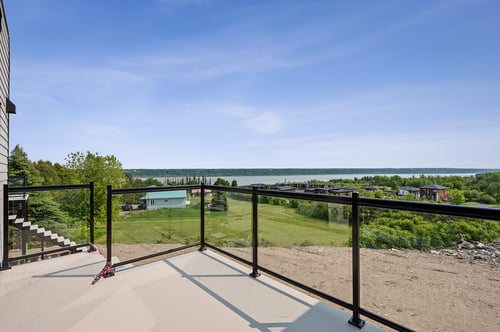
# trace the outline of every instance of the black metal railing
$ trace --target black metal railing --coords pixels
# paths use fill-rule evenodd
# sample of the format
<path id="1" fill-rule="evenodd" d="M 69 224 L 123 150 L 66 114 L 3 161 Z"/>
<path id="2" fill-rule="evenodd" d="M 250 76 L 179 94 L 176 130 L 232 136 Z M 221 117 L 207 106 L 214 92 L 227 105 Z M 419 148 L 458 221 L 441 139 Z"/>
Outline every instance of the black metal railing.
<path id="1" fill-rule="evenodd" d="M 11 268 L 9 262 L 24 260 L 28 260 L 40 256 L 43 260 L 45 256 L 69 251 L 76 252 L 78 248 L 89 246 L 91 251 L 94 240 L 94 231 L 95 227 L 94 222 L 94 182 L 86 184 L 64 185 L 30 186 L 10 186 L 6 184 L 3 187 L 4 196 L 3 203 L 4 219 L 2 235 L 3 235 L 3 249 L 2 270 Z M 22 255 L 14 257 L 9 257 L 9 231 L 10 221 L 19 218 L 24 222 L 19 224 L 27 223 L 30 225 L 28 218 L 28 211 L 29 193 L 34 193 L 50 191 L 75 190 L 83 190 L 89 190 L 89 199 L 88 224 L 89 232 L 87 242 L 75 244 L 63 245 L 59 248 L 46 250 L 42 244 L 41 251 L 29 254 L 23 253 Z M 19 199 L 22 206 L 16 215 L 12 216 L 10 210 L 9 199 Z M 39 235 L 43 238 L 43 232 Z M 44 241 L 42 238 L 41 242 L 43 245 Z"/>
<path id="2" fill-rule="evenodd" d="M 413 331 L 406 327 L 361 307 L 360 302 L 360 225 L 359 208 L 364 207 L 370 207 L 437 214 L 500 221 L 500 209 L 492 209 L 416 202 L 361 198 L 356 192 L 349 197 L 322 195 L 302 193 L 265 190 L 254 188 L 250 189 L 246 188 L 215 186 L 202 184 L 193 186 L 186 186 L 122 189 L 114 189 L 109 185 L 107 191 L 108 196 L 107 245 L 107 262 L 111 265 L 112 249 L 112 196 L 115 195 L 185 189 L 200 189 L 200 241 L 191 243 L 174 248 L 115 263 L 113 267 L 127 264 L 198 246 L 203 250 L 208 247 L 250 266 L 252 269 L 251 276 L 258 277 L 261 271 L 301 289 L 352 311 L 352 316 L 349 323 L 360 328 L 364 325 L 361 315 L 400 331 Z M 352 303 L 343 300 L 309 286 L 258 264 L 259 252 L 258 229 L 259 221 L 258 214 L 259 196 L 277 197 L 287 199 L 302 200 L 340 204 L 350 206 L 352 210 L 350 221 L 352 229 Z M 251 196 L 252 212 L 252 257 L 250 261 L 206 241 L 205 206 L 206 208 L 205 194 L 206 190 L 245 194 Z"/>

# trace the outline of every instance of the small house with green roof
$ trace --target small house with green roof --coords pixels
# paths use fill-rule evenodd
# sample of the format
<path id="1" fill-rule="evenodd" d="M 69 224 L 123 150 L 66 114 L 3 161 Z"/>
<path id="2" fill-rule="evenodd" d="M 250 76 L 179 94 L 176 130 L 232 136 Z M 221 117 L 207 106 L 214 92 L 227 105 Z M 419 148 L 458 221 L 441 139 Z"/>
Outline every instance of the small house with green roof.
<path id="1" fill-rule="evenodd" d="M 144 201 L 146 210 L 152 210 L 166 208 L 186 208 L 186 190 L 174 190 L 172 191 L 149 192 L 140 199 Z"/>

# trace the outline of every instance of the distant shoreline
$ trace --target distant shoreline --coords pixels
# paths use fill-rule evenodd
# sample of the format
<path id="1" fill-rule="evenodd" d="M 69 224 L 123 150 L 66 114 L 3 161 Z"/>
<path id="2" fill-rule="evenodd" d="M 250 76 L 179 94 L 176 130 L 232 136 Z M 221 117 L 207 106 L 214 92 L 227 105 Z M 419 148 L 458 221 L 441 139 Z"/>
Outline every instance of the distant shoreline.
<path id="1" fill-rule="evenodd" d="M 412 174 L 434 174 L 438 175 L 455 174 L 476 174 L 490 172 L 500 172 L 500 169 L 478 168 L 227 168 L 187 169 L 124 169 L 124 172 L 130 174 L 134 177 L 178 177 L 193 176 L 197 177 L 204 176 L 208 177 L 221 176 L 281 176 L 304 175 L 329 175 L 333 174 L 344 175 L 352 174 L 367 175 L 385 175 Z"/>

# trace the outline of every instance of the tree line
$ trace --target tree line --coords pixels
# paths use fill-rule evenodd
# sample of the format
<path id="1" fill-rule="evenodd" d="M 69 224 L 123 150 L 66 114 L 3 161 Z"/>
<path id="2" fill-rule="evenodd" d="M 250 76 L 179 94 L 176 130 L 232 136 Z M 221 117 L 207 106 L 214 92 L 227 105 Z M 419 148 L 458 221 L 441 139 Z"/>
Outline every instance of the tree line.
<path id="1" fill-rule="evenodd" d="M 411 200 L 413 196 L 403 197 L 394 197 L 401 187 L 414 187 L 419 188 L 426 185 L 437 184 L 448 188 L 450 202 L 457 205 L 469 202 L 474 202 L 484 204 L 500 204 L 500 172 L 486 172 L 477 174 L 475 176 L 439 175 L 425 175 L 408 177 L 408 178 L 397 175 L 389 176 L 367 176 L 359 178 L 349 179 L 334 179 L 327 181 L 311 180 L 306 183 L 310 185 L 323 186 L 321 185 L 348 187 L 359 187 L 360 191 L 360 195 L 365 197 L 407 199 Z M 368 191 L 361 189 L 368 184 L 385 188 L 373 191 Z"/>
<path id="2" fill-rule="evenodd" d="M 500 238 L 500 223 L 472 220 L 466 220 L 449 217 L 437 218 L 432 216 L 363 209 L 362 214 L 362 245 L 369 247 L 390 247 L 413 248 L 423 250 L 448 246 L 460 234 L 465 234 L 466 238 L 479 241 L 491 241 Z M 122 164 L 113 156 L 102 156 L 97 153 L 69 153 L 63 164 L 41 160 L 32 162 L 21 146 L 17 145 L 11 152 L 9 162 L 9 175 L 25 178 L 28 186 L 68 184 L 84 184 L 94 182 L 95 189 L 94 209 L 96 222 L 104 223 L 106 219 L 106 186 L 111 185 L 115 188 L 158 186 L 165 185 L 153 178 L 142 180 L 123 170 Z M 494 204 L 500 203 L 500 172 L 488 172 L 466 177 L 456 176 L 426 176 L 403 178 L 397 175 L 391 176 L 372 176 L 343 180 L 331 180 L 327 182 L 312 181 L 308 184 L 348 186 L 374 185 L 384 187 L 393 191 L 403 186 L 420 187 L 429 184 L 436 183 L 449 188 L 452 201 L 458 204 L 467 201 Z M 65 236 L 61 229 L 67 229 L 73 238 L 77 236 L 83 237 L 88 234 L 89 202 L 89 193 L 85 190 L 71 191 L 65 190 L 30 194 L 29 207 L 29 217 L 31 221 L 40 223 L 41 227 L 54 228 Z M 334 210 L 325 203 L 290 200 L 275 197 L 259 196 L 260 203 L 276 205 L 296 209 L 297 213 L 328 223 L 333 216 L 341 215 L 343 219 L 350 219 L 350 209 Z M 213 211 L 227 211 L 229 207 L 226 192 L 213 192 L 212 205 Z M 140 201 L 139 195 L 115 195 L 113 199 L 113 216 L 117 216 L 122 203 Z M 235 180 L 231 183 L 219 178 L 214 185 L 237 186 Z M 363 191 L 361 195 L 375 197 L 384 196 L 384 192 L 373 192 Z M 199 177 L 194 176 L 186 178 L 186 184 L 198 184 Z M 235 194 L 230 194 L 233 199 L 249 199 Z M 405 199 L 413 199 L 410 197 L 394 197 L 388 198 Z"/>

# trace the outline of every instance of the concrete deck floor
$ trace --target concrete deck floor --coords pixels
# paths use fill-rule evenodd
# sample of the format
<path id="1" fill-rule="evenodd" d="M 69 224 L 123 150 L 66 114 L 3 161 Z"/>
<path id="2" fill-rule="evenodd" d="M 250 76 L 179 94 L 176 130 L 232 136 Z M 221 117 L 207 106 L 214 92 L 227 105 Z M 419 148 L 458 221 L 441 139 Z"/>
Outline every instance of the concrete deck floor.
<path id="1" fill-rule="evenodd" d="M 336 309 L 266 276 L 262 276 L 256 279 L 249 277 L 249 269 L 211 251 L 200 252 L 195 251 L 141 266 L 121 269 L 114 277 L 103 279 L 91 286 L 92 278 L 104 267 L 105 259 L 97 253 L 81 253 L 13 267 L 9 270 L 0 272 L 0 331 L 14 331 L 208 331 L 364 331 L 369 332 L 382 330 L 367 323 L 361 330 L 348 324 L 350 314 Z"/>

